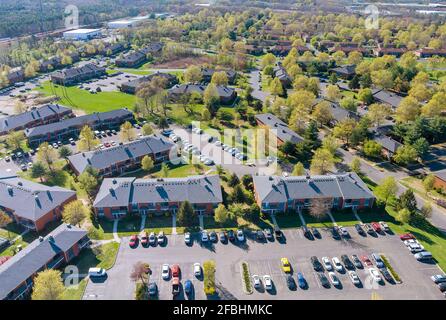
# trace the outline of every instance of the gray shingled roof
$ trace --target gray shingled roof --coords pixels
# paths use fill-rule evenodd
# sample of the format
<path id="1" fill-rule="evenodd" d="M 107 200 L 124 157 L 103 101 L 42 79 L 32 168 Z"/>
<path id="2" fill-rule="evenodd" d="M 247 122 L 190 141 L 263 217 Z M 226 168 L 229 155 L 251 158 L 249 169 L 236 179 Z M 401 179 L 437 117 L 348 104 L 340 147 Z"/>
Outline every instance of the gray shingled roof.
<path id="1" fill-rule="evenodd" d="M 169 94 L 181 94 L 197 92 L 201 95 L 203 95 L 207 87 L 206 85 L 188 83 L 190 84 L 178 84 L 174 86 L 170 89 L 168 90 Z M 216 86 L 216 88 L 218 92 L 220 98 L 229 98 L 233 95 L 235 90 L 232 88 L 225 86 Z"/>
<path id="2" fill-rule="evenodd" d="M 0 206 L 13 210 L 16 215 L 33 221 L 37 220 L 76 194 L 75 191 L 70 190 L 56 186 L 52 187 L 30 181 L 14 176 L 12 177 L 4 177 L 0 178 Z"/>
<path id="3" fill-rule="evenodd" d="M 23 127 L 33 122 L 40 120 L 44 120 L 51 116 L 60 115 L 70 110 L 69 108 L 62 106 L 56 104 L 52 105 L 49 104 L 23 113 L 6 117 L 0 119 L 0 132 L 8 132 L 12 130 Z"/>
<path id="4" fill-rule="evenodd" d="M 11 291 L 15 289 L 23 282 L 34 274 L 61 251 L 65 252 L 81 239 L 87 235 L 87 231 L 66 224 L 62 224 L 53 231 L 41 241 L 40 238 L 34 241 L 17 254 L 0 266 L 0 300 L 5 299 Z"/>
<path id="5" fill-rule="evenodd" d="M 95 207 L 110 207 L 127 206 L 132 203 L 149 203 L 172 202 L 181 202 L 188 201 L 193 204 L 210 203 L 218 204 L 222 202 L 222 195 L 219 175 L 210 175 L 208 176 L 192 176 L 184 178 L 143 179 L 127 178 L 112 178 L 104 179 L 93 205 Z"/>
<path id="6" fill-rule="evenodd" d="M 155 73 L 132 80 L 129 81 L 125 83 L 123 83 L 123 86 L 131 87 L 132 89 L 136 91 L 136 88 L 142 83 L 151 81 L 154 77 L 161 77 L 167 80 L 168 84 L 177 82 L 177 78 L 176 76 L 172 74 L 159 72 L 155 72 Z"/>
<path id="7" fill-rule="evenodd" d="M 68 159 L 73 167 L 80 173 L 84 171 L 89 166 L 99 170 L 108 168 L 114 164 L 126 161 L 127 160 L 141 157 L 147 155 L 163 152 L 170 150 L 174 145 L 172 142 L 161 136 L 152 135 L 129 143 L 101 150 L 79 153 L 69 156 Z"/>
<path id="8" fill-rule="evenodd" d="M 113 120 L 113 119 L 127 116 L 131 116 L 134 114 L 132 112 L 126 109 L 119 109 L 101 113 L 95 113 L 87 115 L 76 117 L 71 118 L 63 120 L 53 123 L 39 126 L 25 130 L 25 135 L 29 138 L 36 136 L 46 135 L 52 132 L 56 132 L 71 127 L 77 127 L 85 125 L 91 125 L 96 122 L 107 121 Z"/>
<path id="9" fill-rule="evenodd" d="M 442 170 L 440 170 L 432 173 L 435 175 L 435 176 L 444 181 L 446 181 L 446 169 Z"/>
<path id="10" fill-rule="evenodd" d="M 56 78 L 65 79 L 75 77 L 79 75 L 82 75 L 92 73 L 92 72 L 97 73 L 105 72 L 105 68 L 92 63 L 90 63 L 83 65 L 83 66 L 70 68 L 53 73 L 52 78 Z"/>
<path id="11" fill-rule="evenodd" d="M 388 136 L 377 134 L 374 138 L 375 141 L 379 144 L 385 149 L 393 153 L 395 153 L 396 152 L 398 148 L 402 146 L 402 144 Z"/>
<path id="12" fill-rule="evenodd" d="M 398 107 L 398 106 L 403 98 L 395 93 L 385 90 L 374 90 L 373 93 L 373 97 L 380 102 L 383 103 L 387 104 L 394 108 Z"/>
<path id="13" fill-rule="evenodd" d="M 347 75 L 353 75 L 357 72 L 355 72 L 356 66 L 354 65 L 344 65 L 346 66 L 341 66 L 334 68 L 333 68 L 330 70 L 340 74 Z"/>
<path id="14" fill-rule="evenodd" d="M 282 141 L 289 141 L 293 143 L 298 143 L 304 140 L 302 137 L 292 130 L 281 120 L 272 114 L 267 113 L 265 114 L 261 114 L 255 115 L 255 118 L 267 126 L 272 130 L 277 130 L 274 132 L 278 138 Z"/>
<path id="15" fill-rule="evenodd" d="M 344 174 L 319 176 L 312 176 L 309 178 L 305 176 L 291 176 L 287 177 L 273 176 L 253 176 L 255 189 L 261 201 L 273 203 L 278 202 L 285 202 L 291 199 L 329 198 L 337 198 L 341 197 L 347 199 L 351 199 L 374 198 L 373 194 L 363 182 L 356 173 L 348 173 Z"/>

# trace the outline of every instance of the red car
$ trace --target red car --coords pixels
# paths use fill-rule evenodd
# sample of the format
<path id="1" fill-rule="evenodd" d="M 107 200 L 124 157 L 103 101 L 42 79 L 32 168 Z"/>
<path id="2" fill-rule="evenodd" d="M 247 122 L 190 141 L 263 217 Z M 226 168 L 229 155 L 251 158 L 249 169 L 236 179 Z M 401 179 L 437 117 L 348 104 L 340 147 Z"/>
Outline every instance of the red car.
<path id="1" fill-rule="evenodd" d="M 172 275 L 172 277 L 175 278 L 179 278 L 180 274 L 180 269 L 179 265 L 175 264 L 171 267 Z"/>
<path id="2" fill-rule="evenodd" d="M 136 235 L 132 235 L 129 242 L 129 246 L 132 247 L 136 247 L 138 243 L 138 236 Z"/>
<path id="3" fill-rule="evenodd" d="M 141 245 L 146 246 L 148 243 L 148 235 L 145 231 L 141 236 Z"/>
<path id="4" fill-rule="evenodd" d="M 373 265 L 371 261 L 368 256 L 364 255 L 362 256 L 361 257 L 361 261 L 367 266 L 371 266 Z"/>
<path id="5" fill-rule="evenodd" d="M 413 234 L 409 233 L 404 233 L 406 234 L 402 234 L 399 236 L 402 241 L 408 240 L 415 239 L 415 236 Z"/>
<path id="6" fill-rule="evenodd" d="M 108 148 L 109 147 L 112 145 L 108 142 L 106 142 L 105 141 L 104 146 Z"/>
<path id="7" fill-rule="evenodd" d="M 380 233 L 382 230 L 380 224 L 377 222 L 372 222 L 371 225 L 375 232 Z"/>

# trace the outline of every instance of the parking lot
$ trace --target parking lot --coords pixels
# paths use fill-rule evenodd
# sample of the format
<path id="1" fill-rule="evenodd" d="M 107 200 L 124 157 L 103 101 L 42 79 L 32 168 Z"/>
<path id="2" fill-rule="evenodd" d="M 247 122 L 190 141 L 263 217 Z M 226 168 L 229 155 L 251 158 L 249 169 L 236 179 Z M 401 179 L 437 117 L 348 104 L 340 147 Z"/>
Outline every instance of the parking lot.
<path id="1" fill-rule="evenodd" d="M 122 74 L 117 74 L 106 77 L 106 76 L 100 79 L 95 79 L 87 81 L 82 84 L 78 85 L 79 88 L 84 89 L 88 91 L 92 90 L 95 91 L 98 87 L 102 91 L 106 92 L 119 91 L 119 87 L 124 83 L 125 83 L 143 76 L 126 73 L 120 73 Z"/>
<path id="2" fill-rule="evenodd" d="M 196 233 L 193 245 L 188 247 L 184 242 L 182 235 L 168 236 L 167 246 L 145 248 L 141 246 L 133 249 L 129 247 L 128 238 L 123 239 L 114 267 L 108 271 L 108 278 L 104 281 L 94 283 L 89 282 L 83 299 L 133 299 L 135 286 L 129 277 L 133 265 L 139 261 L 149 263 L 152 273 L 150 280 L 157 283 L 159 291 L 159 299 L 172 299 L 170 281 L 162 280 L 160 273 L 162 264 L 179 264 L 182 273 L 181 282 L 191 279 L 195 288 L 195 299 L 205 299 L 202 282 L 192 275 L 193 264 L 211 259 L 216 262 L 216 285 L 221 299 L 344 299 L 445 299 L 429 276 L 441 273 L 435 264 L 417 262 L 396 235 L 381 235 L 377 237 L 364 237 L 357 235 L 353 228 L 349 228 L 351 239 L 333 240 L 327 230 L 321 230 L 322 239 L 309 240 L 304 237 L 301 230 L 291 229 L 284 231 L 286 242 L 281 244 L 277 241 L 260 243 L 248 238 L 245 243 L 211 244 L 201 246 Z M 321 259 L 324 255 L 328 257 L 357 254 L 358 256 L 369 255 L 374 252 L 385 255 L 402 280 L 402 284 L 392 284 L 384 280 L 381 284 L 371 281 L 367 268 L 356 270 L 362 282 L 362 286 L 354 286 L 346 273 L 336 272 L 342 286 L 326 288 L 321 286 L 309 258 L 314 255 Z M 244 261 L 248 262 L 251 275 L 256 274 L 260 276 L 271 275 L 274 286 L 272 291 L 259 290 L 250 295 L 244 294 L 240 264 Z M 306 290 L 298 288 L 294 292 L 287 288 L 285 275 L 281 269 L 280 258 L 287 257 L 291 263 L 294 279 L 298 271 L 303 274 L 308 284 Z M 183 293 L 178 299 L 185 298 Z"/>

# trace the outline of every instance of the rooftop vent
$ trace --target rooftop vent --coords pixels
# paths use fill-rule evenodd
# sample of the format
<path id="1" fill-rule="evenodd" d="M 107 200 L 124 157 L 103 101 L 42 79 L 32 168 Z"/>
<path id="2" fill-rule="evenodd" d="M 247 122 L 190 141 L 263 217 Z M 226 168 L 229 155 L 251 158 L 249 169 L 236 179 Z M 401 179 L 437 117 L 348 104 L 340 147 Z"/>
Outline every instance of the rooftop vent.
<path id="1" fill-rule="evenodd" d="M 112 182 L 113 184 L 117 184 L 117 180 L 115 179 L 113 179 Z"/>
<path id="2" fill-rule="evenodd" d="M 43 242 L 44 238 L 41 236 L 39 236 L 39 242 Z"/>

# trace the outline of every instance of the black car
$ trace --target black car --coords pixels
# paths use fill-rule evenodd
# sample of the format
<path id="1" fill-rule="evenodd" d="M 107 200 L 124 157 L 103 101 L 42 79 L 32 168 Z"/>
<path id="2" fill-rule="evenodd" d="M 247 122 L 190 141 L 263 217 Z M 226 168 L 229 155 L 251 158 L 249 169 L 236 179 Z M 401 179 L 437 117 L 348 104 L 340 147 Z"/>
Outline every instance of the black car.
<path id="1" fill-rule="evenodd" d="M 313 235 L 312 234 L 308 228 L 309 227 L 303 226 L 301 228 L 304 235 L 307 239 L 313 239 Z"/>
<path id="2" fill-rule="evenodd" d="M 150 296 L 156 296 L 158 294 L 158 290 L 157 285 L 155 282 L 151 282 L 150 284 L 149 282 L 148 288 L 148 292 Z"/>
<path id="3" fill-rule="evenodd" d="M 364 230 L 363 229 L 360 224 L 355 224 L 355 228 L 358 233 L 359 234 L 365 236 L 366 234 Z"/>
<path id="4" fill-rule="evenodd" d="M 393 277 L 392 276 L 388 270 L 387 268 L 381 268 L 379 269 L 385 280 L 389 282 L 389 283 L 393 283 L 394 281 Z"/>
<path id="5" fill-rule="evenodd" d="M 323 271 L 323 267 L 322 265 L 316 256 L 312 256 L 311 258 L 311 262 L 315 271 Z"/>
<path id="6" fill-rule="evenodd" d="M 445 292 L 446 290 L 446 283 L 440 283 L 439 285 L 438 283 L 438 288 L 439 288 L 441 292 Z"/>
<path id="7" fill-rule="evenodd" d="M 236 238 L 235 239 L 235 235 L 233 231 L 234 230 L 229 230 L 227 234 L 228 235 L 228 239 L 232 242 L 234 242 Z"/>
<path id="8" fill-rule="evenodd" d="M 321 235 L 317 228 L 311 227 L 310 230 L 312 232 L 313 236 L 319 239 L 321 238 Z"/>
<path id="9" fill-rule="evenodd" d="M 269 240 L 273 240 L 274 238 L 273 234 L 270 228 L 265 228 L 264 231 L 267 239 Z"/>
<path id="10" fill-rule="evenodd" d="M 274 234 L 275 236 L 278 240 L 283 238 L 283 234 L 281 230 L 277 227 L 275 227 L 274 230 Z"/>
<path id="11" fill-rule="evenodd" d="M 346 269 L 350 270 L 354 270 L 355 268 L 354 264 L 351 261 L 348 257 L 348 256 L 344 254 L 345 255 L 341 255 L 341 259 Z"/>
<path id="12" fill-rule="evenodd" d="M 335 226 L 331 228 L 331 233 L 333 238 L 337 240 L 339 240 L 341 238 L 337 227 Z"/>
<path id="13" fill-rule="evenodd" d="M 219 234 L 220 242 L 222 243 L 226 243 L 228 239 L 227 238 L 226 232 L 225 231 L 221 231 Z"/>
<path id="14" fill-rule="evenodd" d="M 266 239 L 264 234 L 262 230 L 258 230 L 257 232 L 256 230 L 256 237 L 257 241 L 262 242 L 264 242 Z"/>
<path id="15" fill-rule="evenodd" d="M 218 240 L 218 238 L 216 232 L 212 231 L 209 234 L 209 240 L 212 242 L 217 242 Z"/>
<path id="16" fill-rule="evenodd" d="M 290 290 L 295 290 L 296 288 L 296 283 L 294 279 L 291 275 L 288 275 L 286 279 L 287 285 Z"/>
<path id="17" fill-rule="evenodd" d="M 323 287 L 328 288 L 330 287 L 330 283 L 328 279 L 323 272 L 318 272 L 318 278 L 320 282 Z"/>
<path id="18" fill-rule="evenodd" d="M 361 261 L 357 255 L 352 255 L 353 264 L 354 264 L 356 268 L 361 269 L 363 269 L 363 266 Z"/>

